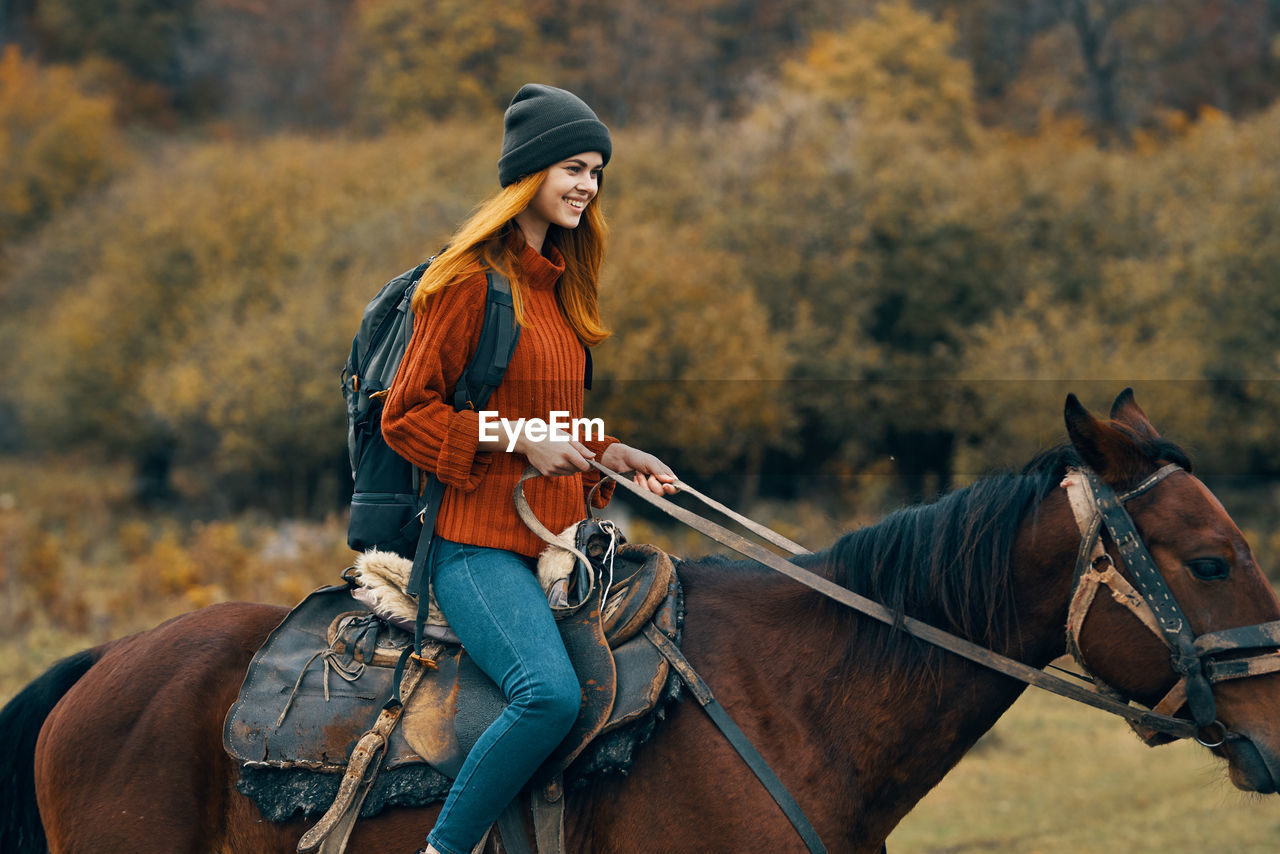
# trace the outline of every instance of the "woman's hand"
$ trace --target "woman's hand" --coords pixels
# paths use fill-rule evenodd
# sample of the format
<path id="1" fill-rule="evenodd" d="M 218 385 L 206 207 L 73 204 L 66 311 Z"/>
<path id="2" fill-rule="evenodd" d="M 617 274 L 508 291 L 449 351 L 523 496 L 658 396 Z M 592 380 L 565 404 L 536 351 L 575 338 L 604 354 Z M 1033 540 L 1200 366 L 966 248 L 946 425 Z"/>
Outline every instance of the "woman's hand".
<path id="1" fill-rule="evenodd" d="M 595 457 L 595 453 L 576 440 L 552 440 L 532 441 L 521 435 L 516 441 L 513 451 L 524 455 L 530 464 L 536 468 L 541 474 L 549 476 L 574 474 L 589 469 L 588 460 Z"/>
<path id="2" fill-rule="evenodd" d="M 655 456 L 621 443 L 609 444 L 601 456 L 600 463 L 611 470 L 619 472 L 635 471 L 633 480 L 637 485 L 659 495 L 670 495 L 679 491 L 676 485 L 677 477 L 669 467 Z"/>

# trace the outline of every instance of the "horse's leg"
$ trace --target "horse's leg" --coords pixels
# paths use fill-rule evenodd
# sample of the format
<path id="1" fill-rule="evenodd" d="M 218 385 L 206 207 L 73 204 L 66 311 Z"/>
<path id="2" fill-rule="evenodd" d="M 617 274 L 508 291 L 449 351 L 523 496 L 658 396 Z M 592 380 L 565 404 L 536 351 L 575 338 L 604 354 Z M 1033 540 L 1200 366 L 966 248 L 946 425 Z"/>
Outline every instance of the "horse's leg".
<path id="1" fill-rule="evenodd" d="M 157 629 L 119 641 L 75 684 L 48 717 L 36 748 L 35 776 L 41 814 L 53 853 L 128 851 L 138 854 L 176 854 L 218 851 L 288 852 L 294 848 L 280 828 L 259 820 L 250 804 L 234 790 L 235 770 L 221 747 L 222 718 L 234 700 L 251 656 L 284 612 L 267 606 L 238 604 L 216 606 L 172 620 Z M 237 828 L 228 828 L 228 817 L 237 820 Z"/>

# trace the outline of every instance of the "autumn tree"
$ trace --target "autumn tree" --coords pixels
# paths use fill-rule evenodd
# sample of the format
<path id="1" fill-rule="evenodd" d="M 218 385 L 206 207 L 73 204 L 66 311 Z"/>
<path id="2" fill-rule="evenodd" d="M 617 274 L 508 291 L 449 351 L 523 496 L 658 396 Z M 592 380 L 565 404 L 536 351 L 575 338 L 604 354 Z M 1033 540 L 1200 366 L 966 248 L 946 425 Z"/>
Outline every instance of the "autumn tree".
<path id="1" fill-rule="evenodd" d="M 508 0 L 443 0 L 426 4 L 413 0 L 360 0 L 356 6 L 357 48 L 363 75 L 360 91 L 360 113 L 364 121 L 381 126 L 415 125 L 430 117 L 493 115 L 501 110 L 519 86 L 531 79 L 546 77 L 551 70 L 541 59 L 540 41 L 525 3 Z"/>
<path id="2" fill-rule="evenodd" d="M 108 4 L 95 0 L 38 0 L 35 6 L 33 22 L 43 58 L 57 62 L 90 65 L 93 74 L 132 112 L 157 116 L 165 109 L 180 102 L 184 95 L 185 76 L 182 61 L 182 48 L 192 38 L 193 8 L 195 0 L 117 0 Z"/>
<path id="3" fill-rule="evenodd" d="M 747 259 L 744 270 L 777 324 L 806 330 L 797 338 L 792 407 L 805 414 L 803 466 L 841 465 L 859 468 L 893 454 L 902 470 L 920 463 L 915 491 L 923 489 L 926 475 L 943 487 L 949 479 L 956 408 L 962 404 L 945 384 L 967 325 L 982 317 L 1003 287 L 1003 234 L 982 230 L 992 199 L 975 191 L 984 178 L 972 161 L 982 133 L 975 119 L 969 68 L 951 55 L 953 29 L 900 3 L 882 4 L 874 15 L 836 33 L 821 33 L 799 59 L 785 67 L 778 87 L 752 114 L 733 126 L 733 173 L 725 172 L 717 239 Z"/>
<path id="4" fill-rule="evenodd" d="M 27 438 L 37 449 L 90 449 L 109 457 L 142 460 L 156 448 L 171 443 L 175 464 L 194 465 L 200 500 L 230 506 L 254 503 L 293 513 L 334 501 L 345 476 L 343 410 L 337 377 L 364 305 L 383 282 L 433 253 L 492 179 L 491 163 L 478 164 L 471 152 L 480 146 L 477 131 L 454 125 L 425 134 L 358 143 L 320 142 L 286 136 L 256 143 L 211 143 L 171 151 L 40 235 L 10 280 L 15 291 L 25 295 L 14 377 Z"/>
<path id="5" fill-rule="evenodd" d="M 743 287 L 742 261 L 725 252 L 701 246 L 691 234 L 670 231 L 661 222 L 618 222 L 621 246 L 615 245 L 602 286 L 602 312 L 615 334 L 596 350 L 598 386 L 587 398 L 591 410 L 604 416 L 609 431 L 670 461 L 688 474 L 732 479 L 739 499 L 750 500 L 759 490 L 766 452 L 793 448 L 796 420 L 784 392 L 792 361 L 790 336 L 773 328 L 767 312 L 751 290 Z"/>
<path id="6" fill-rule="evenodd" d="M 351 0 L 192 0 L 190 37 L 181 43 L 180 55 L 187 105 L 193 114 L 230 120 L 248 129 L 273 129 L 283 127 L 334 126 L 350 119 L 354 70 L 350 60 Z"/>
<path id="7" fill-rule="evenodd" d="M 0 57 L 0 163 L 4 164 L 0 172 L 0 245 L 56 215 L 80 195 L 105 183 L 125 161 L 125 147 L 113 123 L 111 99 L 87 94 L 80 90 L 70 69 L 61 67 L 43 68 L 22 56 L 16 46 L 9 46 Z"/>
<path id="8" fill-rule="evenodd" d="M 1238 116 L 1266 107 L 1280 92 L 1280 67 L 1274 47 L 1280 28 L 1280 6 L 1270 0 L 1036 0 L 1016 3 L 1005 0 L 920 0 L 920 5 L 954 17 L 960 32 L 960 45 L 975 68 L 982 113 L 987 121 L 1032 132 L 1044 118 L 1085 117 L 1094 135 L 1105 143 L 1127 143 L 1136 131 L 1162 129 L 1171 111 L 1193 117 L 1205 105 Z"/>

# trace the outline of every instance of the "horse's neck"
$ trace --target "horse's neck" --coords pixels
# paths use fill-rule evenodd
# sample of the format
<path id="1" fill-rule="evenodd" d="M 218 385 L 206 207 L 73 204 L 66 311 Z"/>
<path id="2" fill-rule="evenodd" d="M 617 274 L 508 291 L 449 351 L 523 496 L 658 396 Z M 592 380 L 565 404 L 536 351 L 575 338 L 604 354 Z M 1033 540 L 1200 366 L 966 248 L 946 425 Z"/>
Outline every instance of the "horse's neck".
<path id="1" fill-rule="evenodd" d="M 887 833 L 939 781 L 1018 698 L 1025 686 L 955 655 L 914 655 L 900 671 L 857 653 L 857 640 L 846 655 L 854 624 L 868 625 L 871 618 L 851 618 L 785 579 L 750 575 L 739 579 L 718 579 L 714 589 L 690 599 L 689 639 L 705 662 L 707 678 L 729 708 L 736 704 L 769 725 L 766 732 L 801 734 L 810 747 L 802 751 L 781 741 L 774 749 L 801 762 L 813 760 L 812 774 L 831 785 L 848 787 L 841 798 L 828 798 L 822 808 L 847 812 L 831 820 L 872 838 Z M 1051 498 L 1021 531 L 1014 557 L 1013 599 L 1017 614 L 1017 637 L 999 651 L 1039 667 L 1061 654 L 1075 545 L 1073 524 Z"/>
<path id="2" fill-rule="evenodd" d="M 848 674 L 850 681 L 870 683 L 844 732 L 851 751 L 863 751 L 857 763 L 866 780 L 862 820 L 882 826 L 886 834 L 929 791 L 998 720 L 1025 690 L 1025 685 L 985 667 L 953 655 L 919 656 L 916 672 L 902 673 L 899 678 L 878 680 L 874 674 L 884 669 L 872 661 Z M 1017 616 L 1013 636 L 996 646 L 995 651 L 1036 667 L 1043 667 L 1064 653 L 1066 620 L 1079 537 L 1064 495 L 1053 493 L 1021 527 L 1012 558 L 1011 605 Z M 866 734 L 855 722 L 860 718 L 879 721 L 880 731 Z"/>

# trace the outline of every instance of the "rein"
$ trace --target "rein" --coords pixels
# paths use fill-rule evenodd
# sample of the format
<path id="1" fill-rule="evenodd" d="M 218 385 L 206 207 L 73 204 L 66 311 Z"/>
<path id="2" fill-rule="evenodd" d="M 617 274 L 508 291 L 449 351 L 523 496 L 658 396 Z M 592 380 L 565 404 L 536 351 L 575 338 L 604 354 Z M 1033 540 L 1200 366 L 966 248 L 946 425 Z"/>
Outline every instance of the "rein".
<path id="1" fill-rule="evenodd" d="M 589 464 L 637 497 L 712 539 L 807 586 L 823 595 L 888 625 L 902 629 L 913 636 L 988 668 L 1026 683 L 1124 718 L 1137 728 L 1178 738 L 1195 738 L 1199 730 L 1198 724 L 1162 711 L 1145 709 L 1103 694 L 996 652 L 912 617 L 898 614 L 885 606 L 805 569 L 733 532 L 635 484 L 629 479 L 590 459 Z M 1251 631 L 1280 636 L 1280 621 L 1246 629 L 1229 631 L 1225 640 L 1218 633 L 1204 636 L 1218 652 L 1223 643 L 1252 641 L 1235 633 Z M 1099 505 L 1112 504 L 1127 518 L 1121 499 L 1111 492 L 1111 498 L 1100 500 Z M 1125 501 L 1144 492 L 1170 472 L 1166 473 L 1156 480 L 1124 495 Z M 1147 551 L 1135 533 L 1133 539 L 1142 552 Z M 1280 641 L 1271 640 L 1269 645 L 1280 646 Z M 1104 492 L 1111 489 L 1098 481 Z M 1147 555 L 1153 569 L 1155 562 Z"/>

